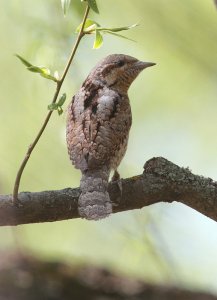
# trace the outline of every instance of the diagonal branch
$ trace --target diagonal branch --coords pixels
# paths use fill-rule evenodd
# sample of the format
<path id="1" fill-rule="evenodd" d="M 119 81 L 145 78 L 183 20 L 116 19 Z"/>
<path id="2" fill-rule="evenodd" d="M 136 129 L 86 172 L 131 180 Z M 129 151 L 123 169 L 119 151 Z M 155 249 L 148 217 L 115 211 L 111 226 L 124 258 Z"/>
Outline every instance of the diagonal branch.
<path id="1" fill-rule="evenodd" d="M 145 163 L 143 174 L 138 176 L 122 180 L 122 194 L 116 182 L 109 184 L 109 192 L 113 205 L 113 209 L 114 213 L 128 210 L 138 209 L 155 203 L 176 201 L 185 204 L 210 218 L 217 221 L 217 183 L 211 179 L 192 174 L 188 168 L 182 168 L 161 157 L 151 159 Z M 59 221 L 67 219 L 78 218 L 77 203 L 80 192 L 79 188 L 72 189 L 68 188 L 61 190 L 37 192 L 36 193 L 26 192 L 19 193 L 19 207 L 13 206 L 12 201 L 12 195 L 0 195 L 0 225 L 15 225 L 31 223 Z"/>
<path id="2" fill-rule="evenodd" d="M 13 202 L 17 207 L 18 203 L 18 194 L 20 182 L 23 172 L 27 163 L 30 158 L 31 154 L 36 146 L 38 142 L 43 134 L 44 130 L 45 130 L 53 112 L 51 109 L 47 114 L 45 119 L 37 135 L 34 140 L 30 145 L 20 166 L 17 173 L 14 185 L 13 194 Z M 88 4 L 87 4 L 84 15 L 81 27 L 74 45 L 68 61 L 65 68 L 62 76 L 60 80 L 57 81 L 56 91 L 55 92 L 53 97 L 52 104 L 55 104 L 59 95 L 61 88 L 66 76 L 71 64 L 76 52 L 80 42 L 82 38 L 85 34 L 84 31 L 85 23 L 87 19 L 89 12 L 90 8 Z"/>

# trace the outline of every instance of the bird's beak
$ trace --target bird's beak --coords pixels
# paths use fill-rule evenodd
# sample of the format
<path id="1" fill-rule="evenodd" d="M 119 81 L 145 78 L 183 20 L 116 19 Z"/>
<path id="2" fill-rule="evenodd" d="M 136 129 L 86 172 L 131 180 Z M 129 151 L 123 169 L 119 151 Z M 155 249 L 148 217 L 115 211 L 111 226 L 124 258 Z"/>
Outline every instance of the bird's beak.
<path id="1" fill-rule="evenodd" d="M 156 63 L 149 62 L 137 61 L 135 64 L 135 65 L 138 69 L 142 70 L 149 67 L 156 65 Z"/>

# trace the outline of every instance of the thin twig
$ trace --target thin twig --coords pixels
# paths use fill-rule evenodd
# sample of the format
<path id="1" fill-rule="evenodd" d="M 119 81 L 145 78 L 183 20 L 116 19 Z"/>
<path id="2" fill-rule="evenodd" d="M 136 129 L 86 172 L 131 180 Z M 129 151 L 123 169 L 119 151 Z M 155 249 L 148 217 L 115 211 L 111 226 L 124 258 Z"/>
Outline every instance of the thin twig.
<path id="1" fill-rule="evenodd" d="M 54 111 L 49 111 L 42 126 L 33 142 L 29 147 L 17 173 L 13 191 L 13 202 L 14 204 L 18 204 L 18 194 L 21 177 L 25 167 L 29 159 L 32 152 L 37 144 L 43 133 L 46 127 L 53 112 Z M 56 90 L 53 98 L 52 103 L 56 102 L 61 88 L 68 71 L 73 59 L 79 44 L 83 36 L 85 35 L 84 30 L 85 23 L 90 9 L 89 5 L 87 5 L 86 8 L 82 23 L 82 25 L 79 32 L 75 43 L 67 63 L 65 69 L 61 78 L 57 83 Z"/>

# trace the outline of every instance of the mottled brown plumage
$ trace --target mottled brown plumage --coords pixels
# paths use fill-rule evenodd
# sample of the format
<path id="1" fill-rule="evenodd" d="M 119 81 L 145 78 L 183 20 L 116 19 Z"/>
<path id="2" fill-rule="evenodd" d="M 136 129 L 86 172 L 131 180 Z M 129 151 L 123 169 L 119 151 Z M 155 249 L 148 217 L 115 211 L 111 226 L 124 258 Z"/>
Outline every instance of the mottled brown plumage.
<path id="1" fill-rule="evenodd" d="M 67 127 L 67 138 L 68 152 L 73 165 L 82 171 L 81 187 L 81 193 L 78 204 L 80 217 L 97 220 L 108 216 L 112 211 L 112 205 L 107 190 L 109 177 L 111 170 L 116 170 L 120 163 L 126 151 L 127 147 L 128 138 L 132 120 L 131 111 L 129 100 L 127 93 L 129 87 L 138 74 L 145 68 L 154 65 L 154 63 L 146 63 L 129 56 L 121 54 L 114 54 L 106 57 L 94 67 L 78 92 L 73 98 L 68 108 Z"/>

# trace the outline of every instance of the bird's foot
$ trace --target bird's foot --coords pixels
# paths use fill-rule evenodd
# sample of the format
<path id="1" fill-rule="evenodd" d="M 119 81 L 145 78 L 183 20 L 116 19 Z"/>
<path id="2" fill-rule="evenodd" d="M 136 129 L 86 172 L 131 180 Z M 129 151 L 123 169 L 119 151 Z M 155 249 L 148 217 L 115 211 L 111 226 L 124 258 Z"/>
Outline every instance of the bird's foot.
<path id="1" fill-rule="evenodd" d="M 115 169 L 113 176 L 111 180 L 112 182 L 116 182 L 118 186 L 120 193 L 120 197 L 122 197 L 122 193 L 123 189 L 122 184 L 122 180 L 118 171 L 116 170 Z"/>
<path id="2" fill-rule="evenodd" d="M 116 170 L 115 170 L 111 180 L 112 182 L 117 181 L 121 179 L 120 176 L 119 172 Z"/>

